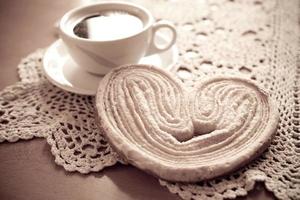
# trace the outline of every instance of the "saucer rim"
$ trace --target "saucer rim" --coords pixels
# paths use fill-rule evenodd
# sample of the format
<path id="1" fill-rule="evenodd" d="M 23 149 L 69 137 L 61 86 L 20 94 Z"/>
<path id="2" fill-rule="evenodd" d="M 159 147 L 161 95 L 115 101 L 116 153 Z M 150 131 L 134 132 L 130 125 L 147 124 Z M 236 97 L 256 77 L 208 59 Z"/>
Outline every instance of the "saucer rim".
<path id="1" fill-rule="evenodd" d="M 48 74 L 47 69 L 49 66 L 49 59 L 51 59 L 51 53 L 50 53 L 53 49 L 57 49 L 57 47 L 55 46 L 64 45 L 62 39 L 59 38 L 48 46 L 43 56 L 42 63 L 42 71 L 45 76 L 49 82 L 50 82 L 54 85 L 68 92 L 69 92 L 81 95 L 95 96 L 97 91 L 93 91 L 84 89 L 78 87 L 74 87 L 67 85 L 65 85 L 56 80 L 51 76 Z M 173 66 L 174 67 L 178 60 L 179 56 L 179 51 L 177 46 L 175 42 L 167 51 L 172 51 L 172 62 L 166 67 L 162 69 L 165 69 L 169 71 L 172 71 Z M 106 75 L 95 75 L 89 73 L 89 72 L 85 72 L 91 76 L 94 76 L 99 77 L 99 85 L 101 81 L 101 79 Z M 162 38 L 163 40 L 167 40 L 165 36 L 164 36 L 160 34 L 158 36 Z M 66 53 L 67 60 L 68 59 L 72 59 L 71 56 Z M 165 52 L 161 52 L 160 54 L 164 53 Z M 157 68 L 162 68 L 162 67 L 157 66 L 159 67 Z M 61 56 L 64 57 L 66 56 Z"/>
<path id="2" fill-rule="evenodd" d="M 65 91 L 77 94 L 82 95 L 94 96 L 96 94 L 90 90 L 86 90 L 78 87 L 74 87 L 63 84 L 60 82 L 56 80 L 50 75 L 48 73 L 46 68 L 49 66 L 49 60 L 47 63 L 47 59 L 48 61 L 50 57 L 51 58 L 50 53 L 54 48 L 57 49 L 55 46 L 58 45 L 56 46 L 63 44 L 63 41 L 60 39 L 58 39 L 52 43 L 46 50 L 46 51 L 43 56 L 42 63 L 42 69 L 43 73 L 49 82 L 50 82 L 54 85 Z M 71 55 L 66 55 L 67 59 L 73 59 L 69 56 Z M 99 79 L 101 78 L 103 77 L 99 77 Z M 92 75 L 91 73 L 90 75 Z"/>

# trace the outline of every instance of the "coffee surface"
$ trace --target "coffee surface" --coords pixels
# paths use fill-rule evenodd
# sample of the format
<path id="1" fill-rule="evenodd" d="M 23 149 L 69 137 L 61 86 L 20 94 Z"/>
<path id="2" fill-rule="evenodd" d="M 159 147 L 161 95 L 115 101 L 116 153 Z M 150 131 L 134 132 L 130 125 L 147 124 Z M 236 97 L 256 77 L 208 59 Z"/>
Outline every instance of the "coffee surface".
<path id="1" fill-rule="evenodd" d="M 119 39 L 128 37 L 135 34 L 139 32 L 143 29 L 143 21 L 138 17 L 126 12 L 122 11 L 107 11 L 95 14 L 94 14 L 83 19 L 78 23 L 74 26 L 73 31 L 76 36 L 83 38 L 102 41 Z"/>

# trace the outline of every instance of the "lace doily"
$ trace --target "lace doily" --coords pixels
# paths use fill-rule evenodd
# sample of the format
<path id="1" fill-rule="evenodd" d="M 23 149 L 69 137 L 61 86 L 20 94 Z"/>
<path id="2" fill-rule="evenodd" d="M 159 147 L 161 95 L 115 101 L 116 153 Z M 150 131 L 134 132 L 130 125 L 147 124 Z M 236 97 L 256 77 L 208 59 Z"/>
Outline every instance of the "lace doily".
<path id="1" fill-rule="evenodd" d="M 268 90 L 272 96 L 278 103 L 280 115 L 280 121 L 276 135 L 267 151 L 263 155 L 247 166 L 232 174 L 209 181 L 192 184 L 167 182 L 159 179 L 160 184 L 167 187 L 173 193 L 177 193 L 182 199 L 214 199 L 233 198 L 246 195 L 254 186 L 255 182 L 263 181 L 267 189 L 280 199 L 300 199 L 300 99 L 299 95 L 300 85 L 299 48 L 299 1 L 254 0 L 242 1 L 236 0 L 218 1 L 214 0 L 206 1 L 160 1 L 154 4 L 149 0 L 136 0 L 135 2 L 148 7 L 157 19 L 168 19 L 173 21 L 177 27 L 178 33 L 178 45 L 180 52 L 180 59 L 176 73 L 186 85 L 193 86 L 195 80 L 211 74 L 225 74 L 241 76 L 254 80 Z M 100 170 L 121 161 L 98 130 L 94 122 L 94 98 L 66 92 L 50 84 L 43 76 L 41 70 L 41 63 L 44 50 L 38 50 L 21 61 L 18 67 L 21 81 L 3 90 L 0 95 L 0 142 L 6 141 L 15 142 L 20 139 L 30 139 L 34 137 L 45 137 L 51 147 L 51 151 L 55 158 L 55 162 L 69 171 L 76 171 L 83 173 Z"/>

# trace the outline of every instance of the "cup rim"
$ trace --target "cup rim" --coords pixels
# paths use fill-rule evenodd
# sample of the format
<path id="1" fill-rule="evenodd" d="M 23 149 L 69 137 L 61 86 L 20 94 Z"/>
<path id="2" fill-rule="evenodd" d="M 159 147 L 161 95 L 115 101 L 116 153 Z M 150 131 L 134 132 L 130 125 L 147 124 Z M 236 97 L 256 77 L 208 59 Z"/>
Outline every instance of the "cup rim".
<path id="1" fill-rule="evenodd" d="M 125 40 L 136 36 L 142 33 L 148 29 L 154 22 L 153 16 L 152 15 L 149 10 L 139 5 L 132 3 L 125 2 L 119 1 L 103 1 L 103 2 L 86 5 L 81 6 L 70 10 L 64 14 L 59 23 L 59 28 L 60 32 L 66 36 L 79 41 L 91 43 L 97 42 L 98 43 L 103 43 L 117 41 Z M 99 40 L 91 39 L 81 38 L 69 33 L 65 28 L 64 25 L 67 20 L 75 13 L 87 8 L 100 6 L 102 5 L 122 5 L 129 6 L 142 11 L 147 16 L 148 20 L 146 25 L 139 31 L 131 35 L 124 37 L 115 39 L 107 40 Z"/>

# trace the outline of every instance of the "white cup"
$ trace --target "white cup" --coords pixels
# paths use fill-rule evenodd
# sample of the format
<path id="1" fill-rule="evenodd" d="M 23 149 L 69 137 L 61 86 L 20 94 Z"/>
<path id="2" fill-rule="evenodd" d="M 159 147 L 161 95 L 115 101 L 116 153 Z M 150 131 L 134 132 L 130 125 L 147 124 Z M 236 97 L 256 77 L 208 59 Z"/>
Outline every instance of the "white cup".
<path id="1" fill-rule="evenodd" d="M 102 75 L 108 73 L 113 68 L 125 64 L 131 64 L 138 63 L 142 57 L 168 50 L 175 42 L 177 34 L 174 26 L 170 23 L 166 21 L 155 22 L 153 17 L 148 10 L 140 6 L 131 3 L 117 2 L 104 2 L 102 3 L 94 4 L 74 9 L 66 13 L 62 18 L 59 25 L 60 35 L 61 38 L 67 47 L 69 53 L 76 63 L 87 71 L 96 74 L 100 74 Z M 143 28 L 134 34 L 120 39 L 104 40 L 102 41 L 82 38 L 75 35 L 73 29 L 78 22 L 83 19 L 96 13 L 111 10 L 123 11 L 139 18 L 143 23 Z M 163 47 L 158 46 L 155 41 L 156 32 L 162 28 L 166 28 L 172 31 L 172 37 L 169 43 Z"/>

